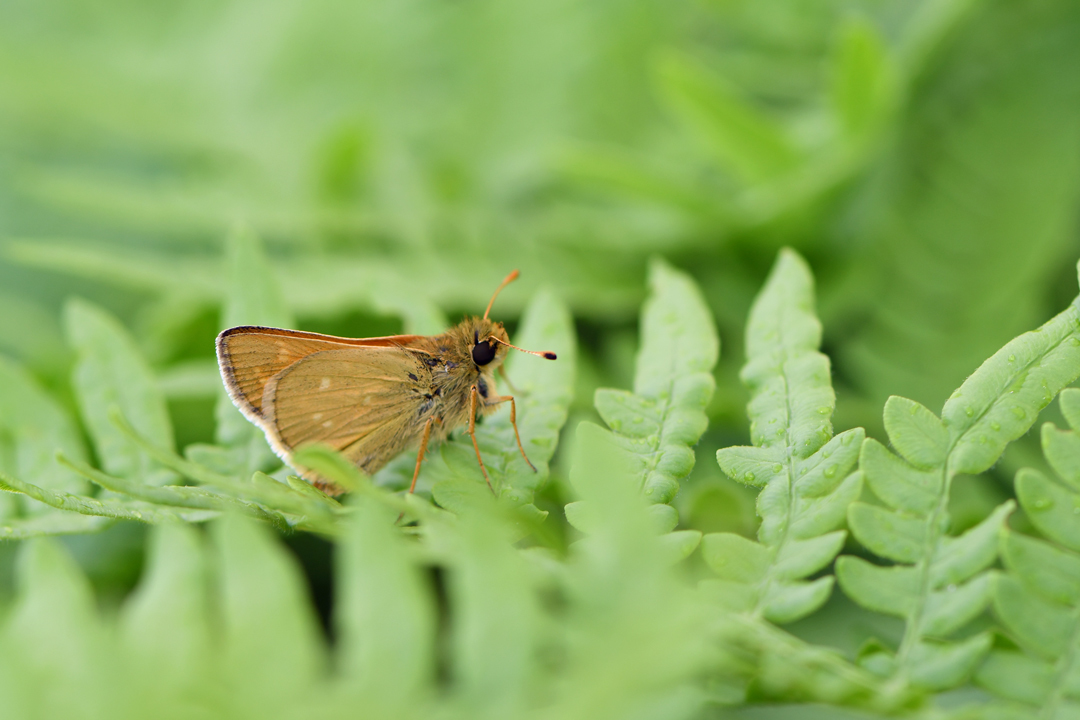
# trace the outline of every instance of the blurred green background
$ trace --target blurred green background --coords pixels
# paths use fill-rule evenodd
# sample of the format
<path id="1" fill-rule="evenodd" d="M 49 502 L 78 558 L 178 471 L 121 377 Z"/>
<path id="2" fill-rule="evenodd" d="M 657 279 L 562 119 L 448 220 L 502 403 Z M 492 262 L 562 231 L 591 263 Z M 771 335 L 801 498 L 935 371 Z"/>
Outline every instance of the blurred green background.
<path id="1" fill-rule="evenodd" d="M 167 394 L 178 446 L 212 440 L 218 380 L 212 341 L 221 324 L 225 237 L 242 227 L 263 237 L 299 328 L 352 336 L 438 331 L 467 312 L 478 313 L 505 272 L 520 267 L 523 279 L 501 296 L 493 314 L 511 324 L 537 287 L 550 287 L 573 307 L 582 344 L 576 419 L 590 414 L 593 388 L 629 386 L 647 259 L 659 255 L 697 277 L 716 315 L 723 346 L 710 425 L 695 472 L 678 500 L 685 526 L 753 532 L 753 498 L 722 477 L 711 455 L 717 447 L 746 442 L 745 393 L 738 382 L 744 317 L 779 247 L 794 246 L 809 260 L 818 279 L 819 308 L 838 393 L 837 428 L 862 425 L 879 438 L 881 402 L 894 393 L 936 408 L 980 362 L 1010 338 L 1041 323 L 1074 297 L 1080 179 L 1080 5 L 1069 0 L 701 0 L 537 0 L 259 1 L 6 0 L 0 4 L 0 355 L 19 364 L 72 415 L 71 356 L 59 318 L 64 300 L 79 295 L 110 309 L 131 328 Z M 118 529 L 72 544 L 100 585 L 125 588 L 138 569 L 138 531 Z M 968 526 L 1009 491 L 1012 473 L 1033 454 L 1022 442 L 995 471 L 1001 482 L 958 491 L 955 522 Z M 18 471 L 16 419 L 0 416 L 0 468 Z M 319 548 L 298 547 L 319 583 Z M 562 499 L 559 477 L 546 492 L 551 508 Z"/>

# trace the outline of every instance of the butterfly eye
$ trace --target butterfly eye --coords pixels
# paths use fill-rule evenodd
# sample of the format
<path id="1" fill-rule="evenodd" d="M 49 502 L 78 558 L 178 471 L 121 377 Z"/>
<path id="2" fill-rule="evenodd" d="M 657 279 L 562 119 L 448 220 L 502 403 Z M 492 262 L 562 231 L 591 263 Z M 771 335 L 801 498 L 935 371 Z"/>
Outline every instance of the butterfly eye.
<path id="1" fill-rule="evenodd" d="M 495 346 L 487 342 L 483 342 L 475 345 L 472 351 L 472 356 L 475 362 L 478 366 L 482 366 L 488 364 L 494 359 L 496 352 Z"/>

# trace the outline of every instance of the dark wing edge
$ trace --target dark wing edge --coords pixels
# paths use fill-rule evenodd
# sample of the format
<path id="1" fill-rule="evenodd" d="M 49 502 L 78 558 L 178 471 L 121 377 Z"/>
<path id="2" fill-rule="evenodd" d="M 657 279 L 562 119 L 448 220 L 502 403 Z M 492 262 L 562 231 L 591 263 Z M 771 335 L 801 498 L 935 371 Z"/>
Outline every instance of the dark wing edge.
<path id="1" fill-rule="evenodd" d="M 355 346 L 381 347 L 400 346 L 408 347 L 426 336 L 416 335 L 400 335 L 365 338 L 348 338 L 318 333 L 259 326 L 237 326 L 225 330 L 220 333 L 217 340 L 219 347 L 222 339 L 230 336 L 244 334 L 258 334 L 284 336 L 314 340 L 319 340 L 342 345 Z"/>
<path id="2" fill-rule="evenodd" d="M 233 328 L 221 332 L 217 337 L 215 343 L 217 360 L 224 387 L 233 403 L 247 419 L 265 432 L 264 417 L 247 398 L 236 379 L 230 354 L 227 344 L 227 339 L 232 335 L 234 330 L 245 330 L 249 328 Z"/>

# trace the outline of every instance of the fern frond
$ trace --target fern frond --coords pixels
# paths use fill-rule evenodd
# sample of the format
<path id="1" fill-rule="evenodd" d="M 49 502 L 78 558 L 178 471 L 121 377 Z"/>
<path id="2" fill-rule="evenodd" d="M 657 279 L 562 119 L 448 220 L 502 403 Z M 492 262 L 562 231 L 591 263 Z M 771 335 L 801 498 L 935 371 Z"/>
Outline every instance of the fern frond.
<path id="1" fill-rule="evenodd" d="M 719 356 L 719 342 L 710 312 L 699 290 L 688 276 L 657 260 L 650 265 L 650 293 L 641 320 L 641 344 L 637 358 L 633 391 L 600 388 L 595 393 L 595 407 L 633 463 L 633 483 L 653 506 L 650 510 L 655 521 L 666 532 L 673 531 L 678 522 L 677 512 L 669 504 L 679 489 L 679 481 L 690 473 L 695 461 L 693 447 L 707 426 L 705 410 L 715 387 L 712 371 Z M 566 506 L 567 520 L 578 529 L 588 532 L 591 522 L 589 504 L 572 503 Z M 674 533 L 669 540 L 680 554 L 690 554 L 700 539 L 699 532 Z"/>
<path id="2" fill-rule="evenodd" d="M 704 539 L 704 557 L 720 579 L 710 583 L 718 598 L 733 609 L 782 624 L 812 613 L 828 599 L 834 580 L 827 575 L 809 582 L 804 579 L 829 565 L 842 547 L 846 534 L 841 527 L 848 504 L 860 494 L 861 476 L 851 473 L 864 432 L 858 428 L 833 436 L 831 418 L 835 403 L 828 358 L 818 351 L 822 328 L 814 313 L 813 280 L 806 263 L 793 250 L 783 250 L 753 306 L 747 327 L 747 361 L 741 377 L 750 390 L 751 447 L 732 447 L 719 450 L 716 458 L 723 471 L 734 480 L 762 489 L 756 506 L 762 521 L 756 542 L 731 533 L 708 534 Z"/>
<path id="3" fill-rule="evenodd" d="M 72 457 L 81 459 L 85 457 L 85 449 L 73 419 L 40 385 L 27 370 L 17 363 L 0 356 L 0 431 L 13 439 L 13 446 L 10 458 L 0 449 L 0 469 L 18 477 L 34 478 L 38 484 L 52 489 L 78 493 L 87 491 L 86 483 L 55 462 L 55 453 L 60 450 Z"/>
<path id="4" fill-rule="evenodd" d="M 1058 477 L 1053 480 L 1034 470 L 1021 470 L 1016 477 L 1016 492 L 1021 506 L 1045 541 L 1006 529 L 1000 535 L 1000 553 L 1007 572 L 995 576 L 991 585 L 994 612 L 1021 651 L 993 650 L 975 677 L 989 692 L 1029 707 L 1031 718 L 1049 719 L 1064 717 L 1080 709 L 1080 584 L 1080 534 L 1077 521 L 1080 504 L 1080 389 L 1070 388 L 1061 392 L 1059 404 L 1071 428 L 1063 431 L 1051 423 L 1042 425 L 1042 451 Z"/>
<path id="5" fill-rule="evenodd" d="M 62 547 L 51 540 L 27 544 L 20 552 L 15 600 L 0 627 L 0 709 L 5 717 L 160 717 L 163 712 L 214 717 L 353 717 L 358 707 L 372 717 L 500 718 L 505 717 L 589 718 L 598 716 L 678 719 L 699 717 L 703 697 L 696 680 L 714 655 L 709 645 L 706 607 L 683 587 L 651 525 L 646 503 L 619 466 L 627 457 L 608 431 L 589 425 L 608 441 L 579 443 L 571 472 L 585 499 L 600 508 L 594 534 L 574 547 L 570 561 L 542 564 L 537 554 L 517 548 L 509 528 L 498 521 L 497 502 L 481 487 L 473 510 L 454 515 L 431 507 L 422 532 L 410 537 L 396 527 L 397 509 L 357 492 L 337 544 L 338 571 L 333 619 L 338 641 L 329 647 L 319 632 L 299 567 L 263 524 L 233 515 L 210 524 L 210 541 L 182 523 L 164 523 L 151 530 L 151 550 L 140 586 L 120 607 L 116 623 L 101 616 L 85 578 Z M 430 587 L 430 565 L 437 565 L 450 602 L 437 603 Z M 62 687 L 43 692 L 59 676 Z M 352 476 L 356 468 L 346 463 L 341 471 Z"/>
<path id="6" fill-rule="evenodd" d="M 116 520 L 133 520 L 143 522 L 161 522 L 167 518 L 176 516 L 149 505 L 133 506 L 129 503 L 104 501 L 89 497 L 63 492 L 49 490 L 4 474 L 0 473 L 0 490 L 20 493 L 53 508 L 89 516 L 94 516 Z M 14 530 L 8 535 L 15 537 Z"/>
<path id="7" fill-rule="evenodd" d="M 128 442 L 109 419 L 108 414 L 114 406 L 134 422 L 155 445 L 171 450 L 174 446 L 173 432 L 164 398 L 155 382 L 151 371 L 128 331 L 107 312 L 85 301 L 73 300 L 65 307 L 65 324 L 68 340 L 78 353 L 73 378 L 73 385 L 81 416 L 106 472 L 116 476 L 136 479 L 147 484 L 163 484 L 171 478 L 171 473 L 164 472 Z"/>
<path id="8" fill-rule="evenodd" d="M 949 489 L 956 475 L 982 473 L 997 461 L 1008 443 L 1024 434 L 1055 395 L 1080 375 L 1080 311 L 1075 303 L 1037 330 L 1019 336 L 983 363 L 946 402 L 940 419 L 920 403 L 894 396 L 886 403 L 883 420 L 895 453 L 873 439 L 866 440 L 859 455 L 860 473 L 885 507 L 856 502 L 848 510 L 849 525 L 855 537 L 872 552 L 897 564 L 885 568 L 849 555 L 837 560 L 837 576 L 845 593 L 863 607 L 904 619 L 905 633 L 895 656 L 883 650 L 864 657 L 864 663 L 879 672 L 930 689 L 952 688 L 970 676 L 991 645 L 990 633 L 979 633 L 956 643 L 947 639 L 986 607 L 991 598 L 991 581 L 984 571 L 997 557 L 997 536 L 1014 504 L 1010 501 L 1001 505 L 978 525 L 957 537 L 947 535 Z"/>

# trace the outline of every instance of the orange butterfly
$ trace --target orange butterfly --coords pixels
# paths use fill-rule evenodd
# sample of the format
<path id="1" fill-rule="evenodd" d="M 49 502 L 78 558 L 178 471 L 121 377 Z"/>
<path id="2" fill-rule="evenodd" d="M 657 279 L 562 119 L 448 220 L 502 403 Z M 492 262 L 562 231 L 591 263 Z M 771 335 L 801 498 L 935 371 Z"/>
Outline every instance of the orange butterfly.
<path id="1" fill-rule="evenodd" d="M 404 335 L 355 339 L 290 330 L 251 326 L 232 327 L 219 334 L 216 344 L 221 376 L 233 402 L 250 421 L 262 429 L 275 452 L 290 465 L 293 450 L 308 444 L 324 443 L 336 449 L 371 475 L 408 447 L 419 441 L 419 452 L 409 492 L 413 493 L 429 441 L 445 439 L 452 430 L 466 425 L 486 482 L 492 486 L 475 437 L 475 416 L 493 413 L 500 403 L 510 402 L 510 416 L 520 453 L 535 472 L 524 451 L 516 423 L 516 406 L 513 396 L 496 394 L 494 376 L 510 347 L 554 361 L 555 353 L 524 350 L 510 344 L 503 325 L 487 318 L 498 292 L 519 276 L 516 269 L 498 286 L 482 318 L 468 317 L 455 327 L 437 336 Z M 343 489 L 301 468 L 302 474 L 317 487 L 335 496 Z"/>

